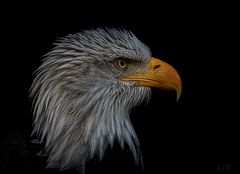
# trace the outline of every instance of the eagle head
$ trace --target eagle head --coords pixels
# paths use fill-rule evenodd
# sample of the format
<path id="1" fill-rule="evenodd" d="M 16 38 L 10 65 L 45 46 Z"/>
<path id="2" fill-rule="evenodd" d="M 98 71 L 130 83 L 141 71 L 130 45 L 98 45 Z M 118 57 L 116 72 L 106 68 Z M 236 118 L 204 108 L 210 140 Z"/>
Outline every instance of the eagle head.
<path id="1" fill-rule="evenodd" d="M 105 151 L 108 145 L 113 146 L 114 141 L 118 141 L 123 149 L 125 143 L 128 145 L 134 157 L 136 163 L 141 163 L 141 156 L 138 139 L 129 118 L 129 113 L 132 108 L 144 101 L 148 101 L 151 93 L 150 87 L 177 91 L 177 99 L 180 97 L 182 88 L 180 78 L 176 70 L 168 64 L 158 59 L 151 57 L 150 49 L 143 43 L 132 33 L 126 30 L 114 29 L 99 29 L 86 30 L 79 33 L 67 35 L 59 40 L 51 51 L 46 54 L 41 65 L 38 69 L 30 91 L 30 95 L 33 99 L 33 133 L 36 134 L 45 145 L 45 151 L 48 155 L 47 166 L 61 169 L 78 168 L 83 168 L 86 161 L 96 155 L 102 160 Z"/>

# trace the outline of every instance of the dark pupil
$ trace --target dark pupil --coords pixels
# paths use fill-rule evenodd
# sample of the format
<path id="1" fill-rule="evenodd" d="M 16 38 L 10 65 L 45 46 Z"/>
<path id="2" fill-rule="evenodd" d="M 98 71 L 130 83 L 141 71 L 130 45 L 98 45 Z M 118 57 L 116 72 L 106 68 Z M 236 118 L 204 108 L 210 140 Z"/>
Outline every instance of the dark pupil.
<path id="1" fill-rule="evenodd" d="M 125 66 L 125 61 L 120 61 L 120 66 Z"/>

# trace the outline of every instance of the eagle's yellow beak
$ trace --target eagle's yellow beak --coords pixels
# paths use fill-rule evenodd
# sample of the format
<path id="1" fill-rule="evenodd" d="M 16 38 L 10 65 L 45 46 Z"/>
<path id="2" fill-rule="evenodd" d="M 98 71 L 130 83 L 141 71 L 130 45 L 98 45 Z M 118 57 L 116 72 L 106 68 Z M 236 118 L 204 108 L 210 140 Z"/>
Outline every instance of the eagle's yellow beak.
<path id="1" fill-rule="evenodd" d="M 131 74 L 126 77 L 121 78 L 121 80 L 130 81 L 135 81 L 137 85 L 142 86 L 153 87 L 161 89 L 170 90 L 176 90 L 177 94 L 177 101 L 180 98 L 182 90 L 182 85 L 180 77 L 177 71 L 170 65 L 158 59 L 152 57 L 149 62 L 144 68 L 140 69 L 139 69 L 135 72 Z"/>

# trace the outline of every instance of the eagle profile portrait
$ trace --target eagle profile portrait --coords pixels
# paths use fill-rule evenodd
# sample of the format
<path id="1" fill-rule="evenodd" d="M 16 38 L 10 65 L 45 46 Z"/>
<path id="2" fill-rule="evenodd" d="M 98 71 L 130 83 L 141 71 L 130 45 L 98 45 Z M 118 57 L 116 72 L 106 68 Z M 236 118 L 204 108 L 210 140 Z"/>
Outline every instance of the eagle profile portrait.
<path id="1" fill-rule="evenodd" d="M 44 152 L 48 155 L 47 163 L 47 167 L 52 168 L 57 168 L 62 170 L 75 168 L 84 173 L 85 162 L 97 155 L 101 161 L 107 147 L 117 141 L 123 149 L 125 144 L 129 147 L 137 164 L 141 164 L 142 160 L 138 138 L 134 130 L 129 117 L 130 110 L 144 101 L 149 101 L 151 94 L 151 87 L 167 90 L 176 90 L 178 100 L 181 94 L 182 88 L 181 80 L 176 70 L 170 65 L 156 58 L 152 57 L 150 49 L 136 37 L 133 33 L 123 29 L 107 28 L 98 28 L 96 29 L 84 30 L 78 33 L 68 35 L 58 40 L 53 49 L 46 54 L 41 65 L 36 72 L 34 81 L 30 90 L 30 97 L 33 98 L 33 134 L 37 135 L 41 143 L 45 144 Z"/>

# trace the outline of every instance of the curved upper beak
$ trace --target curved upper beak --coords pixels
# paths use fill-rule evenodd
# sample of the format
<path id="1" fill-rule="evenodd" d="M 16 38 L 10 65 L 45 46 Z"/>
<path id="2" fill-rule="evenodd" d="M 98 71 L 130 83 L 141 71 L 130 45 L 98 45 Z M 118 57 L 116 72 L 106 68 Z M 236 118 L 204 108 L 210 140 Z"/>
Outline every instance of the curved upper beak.
<path id="1" fill-rule="evenodd" d="M 133 73 L 132 73 L 125 77 L 121 78 L 121 80 L 128 81 L 134 81 L 137 85 L 142 86 L 153 87 L 161 89 L 170 90 L 175 90 L 177 93 L 177 99 L 178 101 L 180 97 L 182 92 L 182 83 L 180 77 L 178 73 L 172 66 L 165 62 L 158 59 L 152 57 L 148 63 L 144 68 L 139 69 Z"/>

